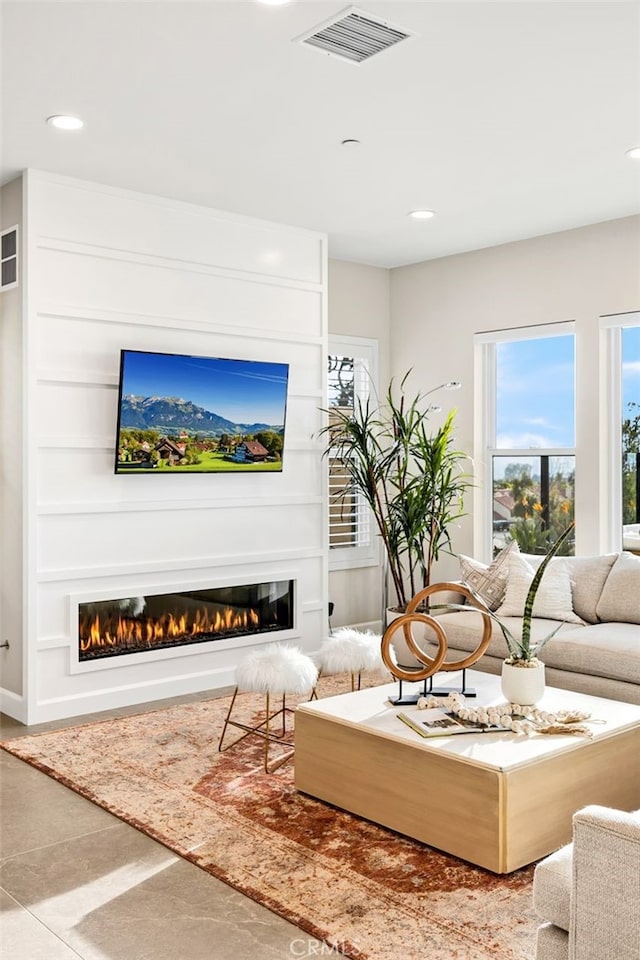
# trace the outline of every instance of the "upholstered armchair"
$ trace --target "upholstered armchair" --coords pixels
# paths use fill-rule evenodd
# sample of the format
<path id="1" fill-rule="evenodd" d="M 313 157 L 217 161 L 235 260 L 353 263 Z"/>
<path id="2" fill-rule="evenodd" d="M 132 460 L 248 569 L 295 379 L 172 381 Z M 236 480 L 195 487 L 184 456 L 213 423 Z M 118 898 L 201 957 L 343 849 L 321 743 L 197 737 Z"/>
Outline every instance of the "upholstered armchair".
<path id="1" fill-rule="evenodd" d="M 544 921 L 538 930 L 536 960 L 638 960 L 640 956 L 640 810 L 630 813 L 589 805 L 576 813 L 573 819 L 573 842 L 557 851 L 538 864 L 534 878 L 534 908 Z"/>

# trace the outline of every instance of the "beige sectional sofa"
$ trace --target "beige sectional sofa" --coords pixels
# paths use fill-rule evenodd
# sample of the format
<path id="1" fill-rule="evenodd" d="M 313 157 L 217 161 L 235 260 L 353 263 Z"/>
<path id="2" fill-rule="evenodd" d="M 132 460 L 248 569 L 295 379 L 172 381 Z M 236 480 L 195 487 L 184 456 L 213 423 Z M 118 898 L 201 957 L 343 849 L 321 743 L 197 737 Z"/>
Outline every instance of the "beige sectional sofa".
<path id="1" fill-rule="evenodd" d="M 640 811 L 629 813 L 591 805 L 579 811 L 573 817 L 573 843 L 563 847 L 539 863 L 535 870 L 533 898 L 534 907 L 542 922 L 538 929 L 536 960 L 638 960 L 640 952 Z"/>
<path id="2" fill-rule="evenodd" d="M 546 679 L 550 685 L 602 697 L 640 704 L 640 557 L 627 552 L 593 557 L 554 558 L 543 576 L 541 586 L 557 564 L 567 573 L 570 586 L 570 610 L 554 612 L 554 620 L 534 615 L 532 634 L 534 640 L 547 636 L 567 615 L 573 622 L 563 622 L 557 634 L 544 648 L 540 656 L 546 665 Z M 460 659 L 476 647 L 481 633 L 480 615 L 472 612 L 454 611 L 439 614 L 448 638 L 448 660 Z M 509 654 L 498 624 L 494 622 L 492 639 L 487 652 L 473 668 L 500 674 L 502 662 Z M 466 558 L 461 558 L 462 580 L 470 584 L 477 569 L 480 582 L 491 568 Z M 494 604 L 496 612 L 515 635 L 520 630 L 521 618 L 501 614 L 507 608 L 503 604 Z M 534 569 L 544 558 L 519 554 Z M 502 575 L 509 583 L 509 563 L 502 563 Z M 478 581 L 470 585 L 478 592 Z"/>

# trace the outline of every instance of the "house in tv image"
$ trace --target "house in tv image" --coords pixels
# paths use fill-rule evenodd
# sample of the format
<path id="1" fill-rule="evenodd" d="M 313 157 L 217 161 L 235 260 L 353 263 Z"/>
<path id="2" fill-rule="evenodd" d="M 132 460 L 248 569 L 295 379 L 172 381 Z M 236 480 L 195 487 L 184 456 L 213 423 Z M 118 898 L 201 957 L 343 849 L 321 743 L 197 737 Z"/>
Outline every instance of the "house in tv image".
<path id="1" fill-rule="evenodd" d="M 237 445 L 232 459 L 237 462 L 256 463 L 265 461 L 269 456 L 269 452 L 259 441 L 244 441 Z"/>
<path id="2" fill-rule="evenodd" d="M 158 457 L 163 460 L 169 465 L 174 465 L 178 463 L 184 458 L 186 447 L 185 443 L 177 443 L 170 439 L 165 437 L 158 442 L 155 447 Z"/>
<path id="3" fill-rule="evenodd" d="M 143 442 L 138 449 L 134 450 L 131 458 L 135 462 L 142 463 L 151 461 L 151 445 L 147 442 Z M 119 452 L 119 459 L 124 461 L 125 457 L 124 451 Z"/>

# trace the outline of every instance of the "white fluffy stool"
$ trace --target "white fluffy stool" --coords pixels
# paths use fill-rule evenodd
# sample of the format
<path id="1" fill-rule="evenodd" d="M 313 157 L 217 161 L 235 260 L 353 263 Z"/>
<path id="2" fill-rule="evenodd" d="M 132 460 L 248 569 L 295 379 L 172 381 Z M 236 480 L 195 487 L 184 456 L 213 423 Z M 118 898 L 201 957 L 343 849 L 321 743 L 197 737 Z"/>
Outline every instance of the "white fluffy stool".
<path id="1" fill-rule="evenodd" d="M 351 690 L 355 691 L 357 677 L 357 689 L 360 689 L 362 672 L 368 670 L 383 673 L 385 669 L 381 656 L 381 637 L 370 632 L 363 632 L 347 627 L 339 629 L 322 641 L 317 657 L 320 673 L 325 675 L 348 672 L 351 677 Z"/>
<path id="2" fill-rule="evenodd" d="M 293 755 L 293 749 L 269 765 L 269 747 L 271 743 L 291 745 L 284 738 L 286 731 L 286 713 L 294 711 L 286 706 L 286 696 L 294 694 L 302 695 L 313 694 L 319 673 L 312 659 L 296 648 L 274 644 L 249 654 L 236 668 L 236 686 L 222 731 L 218 747 L 220 752 L 233 746 L 251 734 L 262 737 L 264 741 L 264 770 L 271 773 Z M 230 719 L 238 692 L 257 692 L 265 695 L 265 718 L 253 726 Z M 223 741 L 229 725 L 245 731 L 242 736 L 223 748 Z M 270 722 L 281 716 L 282 720 L 280 736 L 271 732 Z M 270 696 L 281 696 L 281 706 L 274 713 L 270 712 Z"/>

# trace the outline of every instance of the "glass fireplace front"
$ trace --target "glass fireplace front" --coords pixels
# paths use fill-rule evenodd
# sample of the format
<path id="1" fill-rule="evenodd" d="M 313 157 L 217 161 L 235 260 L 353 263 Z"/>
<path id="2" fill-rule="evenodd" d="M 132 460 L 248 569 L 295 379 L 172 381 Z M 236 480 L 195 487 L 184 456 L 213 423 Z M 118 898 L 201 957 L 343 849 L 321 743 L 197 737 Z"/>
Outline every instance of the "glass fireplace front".
<path id="1" fill-rule="evenodd" d="M 79 662 L 179 646 L 286 630 L 293 628 L 293 579 L 200 590 L 191 590 L 92 602 L 79 604 L 78 613 Z"/>

